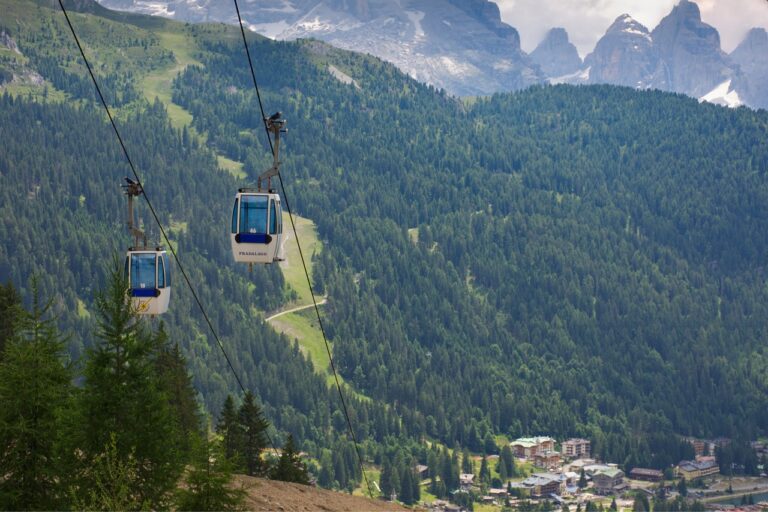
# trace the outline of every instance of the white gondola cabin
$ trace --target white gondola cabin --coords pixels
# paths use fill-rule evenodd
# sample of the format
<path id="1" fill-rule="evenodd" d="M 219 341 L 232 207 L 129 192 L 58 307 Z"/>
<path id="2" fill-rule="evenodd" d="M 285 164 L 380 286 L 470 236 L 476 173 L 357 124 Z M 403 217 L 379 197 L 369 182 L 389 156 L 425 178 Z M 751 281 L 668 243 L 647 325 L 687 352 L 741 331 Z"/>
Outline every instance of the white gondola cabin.
<path id="1" fill-rule="evenodd" d="M 153 249 L 139 249 L 129 248 L 125 262 L 125 273 L 129 286 L 128 292 L 131 298 L 136 313 L 146 315 L 158 315 L 167 312 L 170 303 L 171 283 L 171 273 L 170 264 L 167 252 L 160 247 Z"/>
<path id="2" fill-rule="evenodd" d="M 279 194 L 272 192 L 260 192 L 247 189 L 240 189 L 235 197 L 232 217 L 230 238 L 233 256 L 236 262 L 268 264 L 282 259 L 282 212 Z"/>
<path id="3" fill-rule="evenodd" d="M 144 193 L 141 184 L 126 177 L 126 183 L 123 187 L 128 198 L 128 229 L 134 240 L 134 246 L 127 249 L 124 272 L 128 286 L 127 294 L 131 297 L 132 304 L 135 312 L 142 315 L 157 315 L 165 313 L 169 308 L 171 288 L 171 270 L 167 251 L 162 247 L 147 246 L 147 238 L 145 234 L 139 227 L 139 222 L 135 219 L 133 199 Z"/>

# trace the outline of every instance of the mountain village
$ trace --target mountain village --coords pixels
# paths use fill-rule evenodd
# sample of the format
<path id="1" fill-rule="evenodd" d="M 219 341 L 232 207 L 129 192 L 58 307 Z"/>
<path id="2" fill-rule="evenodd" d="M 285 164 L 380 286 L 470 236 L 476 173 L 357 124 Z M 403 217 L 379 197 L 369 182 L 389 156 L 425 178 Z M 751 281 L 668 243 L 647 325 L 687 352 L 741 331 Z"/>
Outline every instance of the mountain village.
<path id="1" fill-rule="evenodd" d="M 754 512 L 768 510 L 768 477 L 763 466 L 758 466 L 761 475 L 751 477 L 743 475 L 744 468 L 734 464 L 731 476 L 722 475 L 715 453 L 732 442 L 729 438 L 707 439 L 685 438 L 693 447 L 696 457 L 692 460 L 682 460 L 678 464 L 663 471 L 649 468 L 633 467 L 627 475 L 616 462 L 600 460 L 592 456 L 591 443 L 588 439 L 572 438 L 559 443 L 552 437 L 542 435 L 519 438 L 509 443 L 517 468 L 525 468 L 519 476 L 503 482 L 494 477 L 491 484 L 482 481 L 478 473 L 464 473 L 460 475 L 461 488 L 453 491 L 451 500 L 422 501 L 428 510 L 439 512 L 457 512 L 469 510 L 567 510 L 571 511 L 604 510 L 650 510 L 636 504 L 638 500 L 647 504 L 655 498 L 672 499 L 683 496 L 689 504 L 700 501 L 704 510 L 742 512 Z M 750 444 L 758 459 L 764 461 L 768 454 L 768 443 L 756 441 Z M 427 466 L 419 465 L 416 470 L 422 480 L 422 486 L 428 485 L 430 476 Z M 498 467 L 499 455 L 487 456 L 488 467 Z M 472 507 L 458 505 L 472 502 Z"/>

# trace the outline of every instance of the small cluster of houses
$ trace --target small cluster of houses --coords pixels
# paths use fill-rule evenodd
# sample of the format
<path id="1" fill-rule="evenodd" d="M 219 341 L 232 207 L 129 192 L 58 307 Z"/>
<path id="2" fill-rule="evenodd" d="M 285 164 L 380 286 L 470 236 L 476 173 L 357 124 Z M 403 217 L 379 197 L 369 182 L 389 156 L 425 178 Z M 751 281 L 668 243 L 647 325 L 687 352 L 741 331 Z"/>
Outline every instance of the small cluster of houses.
<path id="1" fill-rule="evenodd" d="M 599 462 L 591 457 L 590 440 L 578 438 L 569 439 L 560 443 L 560 451 L 556 450 L 556 440 L 547 436 L 517 438 L 509 444 L 515 458 L 531 462 L 545 471 L 533 473 L 522 481 L 508 483 L 506 488 L 490 488 L 480 500 L 486 503 L 502 504 L 505 500 L 542 498 L 551 499 L 559 502 L 580 493 L 579 482 L 583 473 L 593 493 L 599 495 L 622 495 L 631 488 L 625 474 L 616 464 Z M 689 481 L 717 474 L 720 470 L 715 458 L 704 454 L 709 447 L 696 445 L 696 449 L 701 448 L 701 453 L 693 461 L 682 461 L 675 469 L 676 476 L 685 478 Z M 632 480 L 651 482 L 660 482 L 665 479 L 662 471 L 645 468 L 633 468 L 628 476 Z M 454 492 L 466 492 L 479 490 L 474 474 L 460 474 L 461 488 Z M 439 502 L 434 510 L 453 510 L 448 503 Z"/>

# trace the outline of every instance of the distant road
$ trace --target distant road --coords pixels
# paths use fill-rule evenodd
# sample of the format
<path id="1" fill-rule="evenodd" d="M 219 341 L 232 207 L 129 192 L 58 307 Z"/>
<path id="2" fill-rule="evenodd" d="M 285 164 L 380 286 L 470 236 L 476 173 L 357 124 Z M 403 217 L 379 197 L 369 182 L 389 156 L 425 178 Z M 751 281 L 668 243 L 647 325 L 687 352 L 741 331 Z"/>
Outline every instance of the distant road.
<path id="1" fill-rule="evenodd" d="M 307 304 L 309 305 L 300 306 L 279 312 L 265 319 L 266 323 L 274 319 L 283 315 L 300 311 L 314 307 L 314 304 Z M 317 304 L 318 306 L 323 305 L 327 302 L 327 297 L 323 297 Z"/>

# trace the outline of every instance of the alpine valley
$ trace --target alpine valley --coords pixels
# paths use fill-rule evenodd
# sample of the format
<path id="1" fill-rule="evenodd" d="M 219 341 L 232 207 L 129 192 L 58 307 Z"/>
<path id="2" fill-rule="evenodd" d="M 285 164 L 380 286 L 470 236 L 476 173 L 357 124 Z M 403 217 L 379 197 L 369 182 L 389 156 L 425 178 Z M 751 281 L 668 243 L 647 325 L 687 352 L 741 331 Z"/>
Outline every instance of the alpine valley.
<path id="1" fill-rule="evenodd" d="M 247 36 L 267 115 L 280 110 L 289 130 L 281 142 L 282 175 L 343 389 L 346 411 L 339 398 L 312 305 L 288 217 L 287 262 L 248 269 L 233 263 L 229 243 L 233 196 L 272 164 L 239 28 L 223 23 L 191 23 L 109 9 L 90 0 L 64 2 L 146 189 L 208 316 L 204 319 L 176 264 L 170 310 L 161 318 L 141 320 L 174 343 L 186 362 L 196 400 L 212 428 L 244 399 L 232 369 L 263 409 L 272 441 L 302 450 L 319 485 L 352 491 L 365 484 L 344 414 L 348 411 L 368 478 L 382 486 L 380 494 L 414 504 L 416 491 L 447 498 L 459 487 L 459 462 L 484 465 L 486 482 L 536 471 L 529 465 L 488 465 L 485 455 L 505 458 L 512 438 L 542 435 L 587 438 L 594 456 L 622 467 L 665 470 L 694 455 L 688 437 L 732 440 L 719 469 L 759 473 L 748 442 L 768 436 L 768 111 L 730 109 L 657 88 L 699 96 L 729 80 L 741 99 L 766 93 L 748 77 L 765 77 L 765 32 L 755 30 L 730 57 L 719 51 L 717 32 L 701 24 L 695 4 L 684 1 L 651 33 L 628 17 L 619 18 L 583 64 L 561 30 L 554 30 L 531 57 L 521 53 L 515 30 L 501 23 L 491 2 L 403 1 L 401 11 L 386 11 L 374 1 L 277 4 L 246 2 L 248 22 L 287 40 L 276 41 L 253 32 Z M 67 356 L 77 369 L 99 343 L 105 290 L 129 243 L 121 184 L 131 171 L 105 117 L 58 4 L 51 0 L 0 0 L 0 274 L 30 305 L 33 276 L 67 338 Z M 398 65 L 314 39 L 293 37 L 324 34 L 335 44 L 365 40 L 386 17 L 393 42 L 403 30 L 424 43 L 420 58 L 433 63 L 438 51 L 488 79 L 483 84 L 426 64 L 422 78 L 472 94 L 509 89 L 521 89 L 463 100 L 405 74 L 398 66 L 419 66 L 406 48 Z M 120 4 L 195 20 L 232 19 L 229 4 L 192 2 Z M 313 29 L 332 13 L 343 13 L 347 29 Z M 583 85 L 545 84 L 546 73 L 583 78 Z M 477 37 L 440 38 L 449 25 L 475 31 Z M 153 241 L 160 235 L 142 201 L 142 223 Z M 432 476 L 420 488 L 413 472 L 422 464 Z M 209 329 L 208 318 L 231 358 L 231 369 Z M 371 37 L 364 50 L 390 46 Z M 629 86 L 591 84 L 605 79 Z"/>

